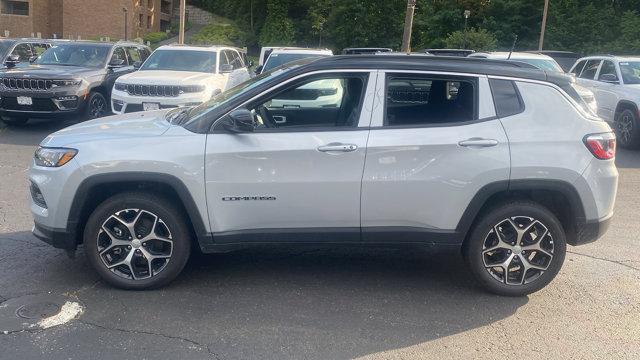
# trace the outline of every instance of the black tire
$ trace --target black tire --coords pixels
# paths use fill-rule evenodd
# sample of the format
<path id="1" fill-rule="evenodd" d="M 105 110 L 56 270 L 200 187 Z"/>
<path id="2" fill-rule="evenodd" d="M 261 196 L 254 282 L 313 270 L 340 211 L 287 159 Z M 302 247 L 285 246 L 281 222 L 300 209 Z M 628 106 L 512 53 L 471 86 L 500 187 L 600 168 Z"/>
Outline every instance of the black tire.
<path id="1" fill-rule="evenodd" d="M 129 192 L 115 195 L 102 203 L 93 211 L 86 224 L 83 237 L 87 255 L 90 263 L 100 276 L 108 283 L 116 287 L 124 289 L 141 290 L 161 287 L 175 279 L 180 273 L 189 259 L 191 248 L 191 233 L 184 217 L 170 201 L 154 194 L 141 192 Z M 108 252 L 103 257 L 98 252 L 110 246 L 102 246 L 97 243 L 105 239 L 113 239 L 117 232 L 106 234 L 102 228 L 103 223 L 107 227 L 111 226 L 110 221 L 117 221 L 111 216 L 119 212 L 119 218 L 126 219 L 127 212 L 120 212 L 126 209 L 139 209 L 140 216 L 138 222 L 130 222 L 138 224 L 138 228 L 134 227 L 134 232 L 146 230 L 145 234 L 157 233 L 155 224 L 160 224 L 164 232 L 163 237 L 168 238 L 173 242 L 169 247 L 167 242 L 160 241 L 162 246 L 169 249 L 169 258 L 165 264 L 164 259 L 152 260 L 150 267 L 144 255 L 154 253 L 155 244 L 150 247 L 141 245 L 141 241 L 145 241 L 146 236 L 136 243 L 136 235 L 128 236 L 129 230 L 123 226 L 124 232 L 120 231 L 120 241 L 124 242 L 128 240 L 131 246 L 115 246 L 113 251 L 118 251 L 121 256 L 109 264 L 113 252 Z M 133 253 L 131 262 L 136 263 L 131 266 L 121 265 L 110 270 L 106 264 L 113 265 L 124 259 L 129 252 Z M 141 269 L 146 270 L 146 265 L 153 270 L 146 272 L 152 276 L 145 277 L 145 272 L 137 271 Z M 165 265 L 154 274 L 153 265 Z M 138 274 L 137 279 L 132 276 L 126 278 L 126 272 Z M 154 221 L 149 214 L 155 215 L 160 221 Z M 132 210 L 131 216 L 135 217 L 136 211 Z M 149 223 L 154 223 L 149 231 Z M 143 217 L 147 217 L 146 224 Z M 106 240 L 112 245 L 111 240 Z"/>
<path id="2" fill-rule="evenodd" d="M 637 111 L 633 109 L 627 108 L 616 114 L 614 126 L 618 144 L 623 148 L 630 149 L 636 149 L 640 148 L 640 124 Z"/>
<path id="3" fill-rule="evenodd" d="M 2 117 L 2 121 L 6 124 L 10 126 L 25 126 L 29 119 L 26 117 Z"/>
<path id="4" fill-rule="evenodd" d="M 110 115 L 109 105 L 105 97 L 101 93 L 96 91 L 92 91 L 89 95 L 87 100 L 85 112 L 84 116 L 84 120 L 90 120 Z"/>
<path id="5" fill-rule="evenodd" d="M 463 245 L 463 254 L 466 262 L 472 273 L 483 288 L 490 292 L 504 296 L 523 296 L 538 291 L 550 283 L 555 277 L 563 264 L 566 253 L 566 239 L 564 230 L 555 215 L 546 208 L 536 203 L 527 201 L 513 201 L 496 206 L 489 210 L 473 227 L 469 237 Z M 533 225 L 531 233 L 537 236 L 522 236 L 523 242 L 515 245 L 527 244 L 527 249 L 536 244 L 535 238 L 543 245 L 539 255 L 535 250 L 523 250 L 519 247 L 514 247 L 507 251 L 499 250 L 494 252 L 486 250 L 500 245 L 496 242 L 496 229 L 502 229 L 503 239 L 510 241 L 515 240 L 518 236 L 515 230 L 510 233 L 509 227 L 516 224 L 522 229 L 527 229 L 529 225 Z M 504 267 L 496 266 L 489 268 L 485 266 L 485 259 L 488 265 L 505 261 L 509 270 L 500 280 L 500 271 L 504 271 Z M 545 267 L 544 270 L 529 268 L 532 264 L 536 266 Z M 529 257 L 534 259 L 527 260 L 526 267 L 519 264 Z M 550 236 L 543 235 L 545 227 L 549 232 Z M 539 221 L 527 223 L 529 217 Z M 547 256 L 546 252 L 551 253 L 551 257 Z M 486 258 L 483 251 L 487 251 Z M 507 281 L 504 280 L 506 274 Z"/>

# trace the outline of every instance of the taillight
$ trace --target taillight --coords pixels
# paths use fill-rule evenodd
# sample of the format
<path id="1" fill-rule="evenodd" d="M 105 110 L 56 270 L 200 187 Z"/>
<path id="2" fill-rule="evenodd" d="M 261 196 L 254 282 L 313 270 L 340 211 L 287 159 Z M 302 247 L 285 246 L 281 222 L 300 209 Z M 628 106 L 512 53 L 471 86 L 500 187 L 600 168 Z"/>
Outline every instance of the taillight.
<path id="1" fill-rule="evenodd" d="M 601 133 L 599 134 L 593 134 L 585 136 L 584 141 L 585 144 L 592 154 L 598 159 L 603 160 L 607 160 L 615 158 L 616 148 L 616 136 L 612 133 Z"/>

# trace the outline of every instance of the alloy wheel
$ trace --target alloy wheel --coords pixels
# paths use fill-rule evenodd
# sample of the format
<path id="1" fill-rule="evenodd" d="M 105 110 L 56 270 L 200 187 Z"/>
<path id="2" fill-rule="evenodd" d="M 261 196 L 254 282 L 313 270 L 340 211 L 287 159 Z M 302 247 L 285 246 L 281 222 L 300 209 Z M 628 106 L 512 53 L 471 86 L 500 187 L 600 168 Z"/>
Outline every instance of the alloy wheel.
<path id="1" fill-rule="evenodd" d="M 173 251 L 173 242 L 171 233 L 165 222 L 155 214 L 149 211 L 140 209 L 125 209 L 117 212 L 108 217 L 99 230 L 97 238 L 97 247 L 100 258 L 107 269 L 121 277 L 133 280 L 147 279 L 157 275 L 165 269 L 171 258 Z"/>
<path id="2" fill-rule="evenodd" d="M 496 224 L 489 232 L 484 239 L 482 253 L 483 263 L 487 272 L 496 280 L 507 285 L 522 285 L 531 283 L 540 277 L 549 267 L 554 257 L 554 244 L 553 237 L 547 226 L 537 219 L 524 216 L 515 216 L 503 220 Z"/>
<path id="3" fill-rule="evenodd" d="M 631 144 L 632 133 L 634 124 L 634 119 L 632 115 L 626 112 L 624 112 L 619 118 L 616 125 L 621 143 L 626 144 Z"/>
<path id="4" fill-rule="evenodd" d="M 91 100 L 89 114 L 92 119 L 98 118 L 103 116 L 106 112 L 106 102 L 102 96 L 94 96 Z"/>

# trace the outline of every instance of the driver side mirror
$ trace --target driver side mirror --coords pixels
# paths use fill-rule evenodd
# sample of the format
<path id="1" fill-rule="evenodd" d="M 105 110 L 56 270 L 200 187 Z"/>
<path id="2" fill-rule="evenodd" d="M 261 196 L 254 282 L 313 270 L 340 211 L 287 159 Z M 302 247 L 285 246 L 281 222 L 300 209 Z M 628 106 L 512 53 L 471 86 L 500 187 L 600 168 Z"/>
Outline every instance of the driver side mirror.
<path id="1" fill-rule="evenodd" d="M 617 75 L 609 73 L 610 74 L 604 74 L 600 76 L 600 81 L 607 82 L 605 83 L 619 84 L 619 80 L 617 76 Z"/>
<path id="2" fill-rule="evenodd" d="M 137 70 L 141 67 L 142 63 L 141 61 L 137 61 L 133 63 L 133 67 L 136 71 Z"/>
<path id="3" fill-rule="evenodd" d="M 33 55 L 35 56 L 31 56 L 29 59 L 29 62 L 32 63 L 36 61 L 38 57 L 37 55 Z"/>
<path id="4" fill-rule="evenodd" d="M 112 59 L 109 63 L 108 67 L 109 66 L 111 68 L 116 68 L 124 66 L 125 62 L 125 60 L 123 59 Z"/>
<path id="5" fill-rule="evenodd" d="M 223 121 L 223 125 L 224 129 L 230 132 L 235 133 L 254 132 L 254 119 L 253 115 L 249 109 L 243 108 L 239 108 L 229 113 L 228 117 Z"/>
<path id="6" fill-rule="evenodd" d="M 19 55 L 15 54 L 12 54 L 7 57 L 4 63 L 6 67 L 10 68 L 15 66 L 20 63 L 20 59 Z"/>
<path id="7" fill-rule="evenodd" d="M 220 73 L 223 74 L 230 73 L 234 71 L 233 65 L 229 64 L 225 64 L 220 66 Z"/>
<path id="8" fill-rule="evenodd" d="M 255 74 L 258 75 L 262 72 L 263 68 L 263 65 L 258 65 L 260 66 L 257 66 L 255 70 Z"/>

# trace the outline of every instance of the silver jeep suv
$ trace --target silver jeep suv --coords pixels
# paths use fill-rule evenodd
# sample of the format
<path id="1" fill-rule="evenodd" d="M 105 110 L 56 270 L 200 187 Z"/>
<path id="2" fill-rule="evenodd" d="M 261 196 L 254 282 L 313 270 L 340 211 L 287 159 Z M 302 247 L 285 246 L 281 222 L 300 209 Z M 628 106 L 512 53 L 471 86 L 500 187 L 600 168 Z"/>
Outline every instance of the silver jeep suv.
<path id="1" fill-rule="evenodd" d="M 613 124 L 620 146 L 627 148 L 635 149 L 640 147 L 640 57 L 600 56 L 593 56 L 579 59 L 569 72 L 576 76 L 579 84 L 591 90 L 595 95 L 598 111 L 598 115 L 608 122 Z"/>
<path id="2" fill-rule="evenodd" d="M 261 75 L 197 107 L 129 114 L 81 123 L 48 136 L 36 152 L 30 171 L 34 234 L 52 245 L 72 251 L 81 243 L 92 266 L 107 282 L 121 288 L 142 289 L 163 286 L 180 274 L 193 248 L 206 253 L 227 251 L 256 244 L 430 245 L 461 249 L 470 271 L 487 290 L 504 295 L 524 295 L 541 289 L 556 276 L 564 260 L 567 244 L 576 245 L 594 241 L 605 231 L 613 214 L 618 175 L 614 162 L 616 139 L 608 125 L 590 113 L 573 87 L 571 76 L 547 73 L 520 63 L 458 58 L 373 55 L 335 57 L 297 62 Z M 327 95 L 342 93 L 328 104 Z"/>

